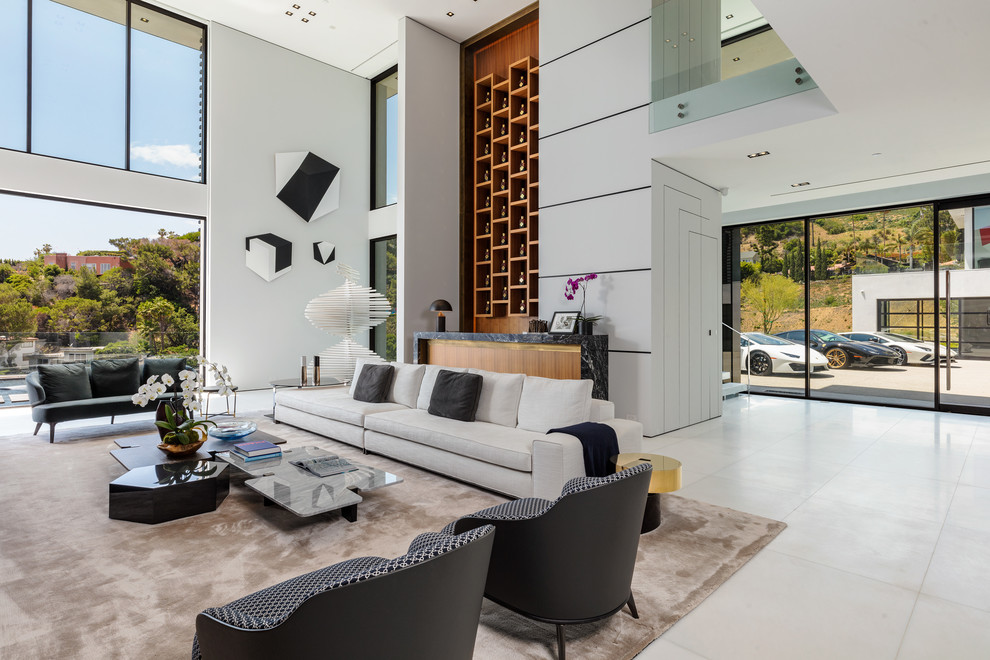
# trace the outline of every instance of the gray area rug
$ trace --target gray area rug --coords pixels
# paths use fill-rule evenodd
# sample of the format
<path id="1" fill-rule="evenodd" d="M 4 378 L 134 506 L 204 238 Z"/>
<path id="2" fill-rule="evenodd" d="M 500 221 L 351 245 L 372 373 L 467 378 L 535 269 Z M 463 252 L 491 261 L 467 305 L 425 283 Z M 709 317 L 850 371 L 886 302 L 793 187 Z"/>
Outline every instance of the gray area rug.
<path id="1" fill-rule="evenodd" d="M 108 519 L 108 483 L 125 472 L 109 453 L 115 437 L 152 431 L 149 421 L 59 431 L 56 445 L 28 434 L 0 438 L 0 502 L 0 658 L 188 658 L 197 613 L 280 581 L 358 555 L 398 556 L 419 532 L 437 530 L 460 515 L 505 501 L 503 497 L 379 456 L 364 456 L 355 448 L 255 416 L 261 429 L 287 439 L 290 445 L 314 444 L 403 476 L 403 484 L 366 494 L 355 523 L 348 523 L 335 512 L 302 520 L 277 506 L 268 507 L 238 479 L 232 479 L 230 494 L 216 512 L 152 526 Z M 701 602 L 786 527 L 783 523 L 667 494 L 663 496 L 664 525 L 642 537 L 632 590 L 642 618 L 634 621 L 626 610 L 599 623 L 567 627 L 569 655 L 579 658 L 631 658 Z M 530 621 L 485 601 L 475 658 L 554 658 L 556 653 L 554 627 Z M 369 616 L 368 634 L 380 634 L 380 622 Z"/>

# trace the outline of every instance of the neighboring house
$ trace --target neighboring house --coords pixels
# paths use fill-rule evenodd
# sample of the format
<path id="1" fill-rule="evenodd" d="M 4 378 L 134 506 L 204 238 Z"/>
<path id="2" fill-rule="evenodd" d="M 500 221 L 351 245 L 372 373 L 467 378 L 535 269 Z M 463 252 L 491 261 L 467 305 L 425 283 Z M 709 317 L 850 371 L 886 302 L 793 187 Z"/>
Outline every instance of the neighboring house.
<path id="1" fill-rule="evenodd" d="M 0 334 L 0 368 L 27 368 L 30 363 L 30 358 L 36 351 L 36 347 L 39 340 L 33 337 L 27 337 L 23 338 L 15 337 L 7 337 Z"/>
<path id="2" fill-rule="evenodd" d="M 55 264 L 64 270 L 74 270 L 78 271 L 84 268 L 88 268 L 98 274 L 102 274 L 116 267 L 128 267 L 131 265 L 119 256 L 113 255 L 69 255 L 63 251 L 51 254 L 45 255 L 44 260 L 45 265 Z"/>

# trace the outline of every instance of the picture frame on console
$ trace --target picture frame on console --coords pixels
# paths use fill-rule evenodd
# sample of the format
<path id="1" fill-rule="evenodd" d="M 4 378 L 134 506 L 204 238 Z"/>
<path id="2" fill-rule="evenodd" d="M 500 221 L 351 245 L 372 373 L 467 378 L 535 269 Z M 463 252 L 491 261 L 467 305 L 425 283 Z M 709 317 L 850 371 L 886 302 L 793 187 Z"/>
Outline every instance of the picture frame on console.
<path id="1" fill-rule="evenodd" d="M 548 332 L 551 334 L 573 334 L 580 314 L 578 311 L 556 311 L 553 316 Z"/>

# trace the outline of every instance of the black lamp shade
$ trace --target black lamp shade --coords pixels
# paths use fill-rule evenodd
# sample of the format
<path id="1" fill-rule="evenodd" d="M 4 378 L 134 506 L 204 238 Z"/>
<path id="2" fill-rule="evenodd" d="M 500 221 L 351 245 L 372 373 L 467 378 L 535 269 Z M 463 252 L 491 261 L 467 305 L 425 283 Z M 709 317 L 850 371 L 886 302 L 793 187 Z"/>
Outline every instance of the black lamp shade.
<path id="1" fill-rule="evenodd" d="M 452 311 L 452 307 L 448 301 L 441 299 L 437 299 L 430 305 L 430 311 L 438 312 L 435 331 L 438 332 L 445 332 L 445 315 L 441 312 L 448 311 Z"/>

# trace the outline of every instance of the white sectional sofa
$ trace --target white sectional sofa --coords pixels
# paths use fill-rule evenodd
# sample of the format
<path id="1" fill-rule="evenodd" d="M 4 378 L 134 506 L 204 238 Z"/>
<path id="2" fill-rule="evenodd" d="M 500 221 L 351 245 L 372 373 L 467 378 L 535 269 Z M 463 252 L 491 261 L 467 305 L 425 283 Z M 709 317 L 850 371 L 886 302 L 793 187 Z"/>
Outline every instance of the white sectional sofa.
<path id="1" fill-rule="evenodd" d="M 556 498 L 567 480 L 585 474 L 582 446 L 576 436 L 546 431 L 590 420 L 607 424 L 616 431 L 620 452 L 641 451 L 642 425 L 638 422 L 614 418 L 613 403 L 591 399 L 591 380 L 561 380 L 459 368 L 392 363 L 396 373 L 385 403 L 366 403 L 352 398 L 354 384 L 365 362 L 359 360 L 351 388 L 280 389 L 276 396 L 275 419 L 364 449 L 516 497 Z M 431 415 L 428 411 L 436 377 L 441 369 L 481 374 L 483 379 L 476 419 L 472 423 Z"/>

